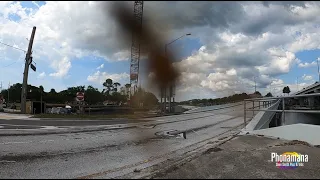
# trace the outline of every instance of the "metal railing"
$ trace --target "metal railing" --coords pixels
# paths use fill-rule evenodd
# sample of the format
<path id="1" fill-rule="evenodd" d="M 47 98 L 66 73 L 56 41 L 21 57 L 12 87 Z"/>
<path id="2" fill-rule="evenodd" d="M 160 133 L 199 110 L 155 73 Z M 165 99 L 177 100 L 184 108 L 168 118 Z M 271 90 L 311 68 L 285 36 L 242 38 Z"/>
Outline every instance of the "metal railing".
<path id="1" fill-rule="evenodd" d="M 247 124 L 246 120 L 247 116 L 247 111 L 252 111 L 253 113 L 253 117 L 255 116 L 254 112 L 258 111 L 273 112 L 281 112 L 282 114 L 282 122 L 284 122 L 285 118 L 285 112 L 294 113 L 320 113 L 320 110 L 285 110 L 285 99 L 299 98 L 302 97 L 313 97 L 320 96 L 320 93 L 312 93 L 314 94 L 295 95 L 291 96 L 273 97 L 259 98 L 245 99 L 243 105 L 244 103 L 244 126 L 245 128 Z M 268 108 L 273 104 L 279 100 L 283 101 L 282 102 L 282 110 L 278 110 L 266 109 Z M 246 102 L 252 102 L 252 108 L 246 108 Z M 258 106 L 254 106 L 256 101 L 257 102 L 260 104 Z M 263 102 L 263 108 L 265 109 L 261 109 L 261 102 Z M 260 109 L 255 109 L 257 107 Z"/>

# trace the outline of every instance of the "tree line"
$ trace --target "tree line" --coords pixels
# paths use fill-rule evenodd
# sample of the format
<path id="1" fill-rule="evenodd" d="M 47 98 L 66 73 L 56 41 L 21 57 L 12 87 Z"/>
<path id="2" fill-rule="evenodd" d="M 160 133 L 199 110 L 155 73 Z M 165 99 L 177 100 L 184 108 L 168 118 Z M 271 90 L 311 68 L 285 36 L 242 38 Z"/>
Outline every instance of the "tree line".
<path id="1" fill-rule="evenodd" d="M 178 104 L 184 105 L 201 106 L 208 106 L 224 104 L 231 103 L 239 102 L 244 100 L 245 99 L 250 99 L 251 97 L 251 96 L 245 93 L 240 93 L 242 94 L 235 94 L 227 97 L 219 98 L 211 99 L 213 98 L 207 99 L 194 99 L 186 101 L 179 102 Z M 266 94 L 265 97 L 273 97 L 273 96 L 270 92 Z M 254 94 L 261 96 L 261 93 L 258 91 L 257 90 Z"/>
<path id="2" fill-rule="evenodd" d="M 43 86 L 38 87 L 30 85 L 27 86 L 27 100 L 35 101 L 39 101 L 42 99 L 43 102 L 50 103 L 60 103 L 62 104 L 75 102 L 77 92 L 84 92 L 85 96 L 85 103 L 89 105 L 103 105 L 104 102 L 106 102 L 118 105 L 128 103 L 129 95 L 130 84 L 126 84 L 122 89 L 122 91 L 119 91 L 119 87 L 121 87 L 121 84 L 117 82 L 113 82 L 112 79 L 107 79 L 103 84 L 104 90 L 100 91 L 92 86 L 84 86 L 68 87 L 67 89 L 57 92 L 53 87 L 49 92 L 45 92 Z M 145 106 L 158 105 L 158 100 L 155 95 L 150 92 L 147 92 L 141 88 L 136 92 L 132 95 L 130 103 L 134 106 L 140 105 Z M 1 93 L 5 100 L 11 103 L 21 103 L 21 97 L 22 83 L 16 83 L 11 86 L 7 89 L 2 90 Z"/>

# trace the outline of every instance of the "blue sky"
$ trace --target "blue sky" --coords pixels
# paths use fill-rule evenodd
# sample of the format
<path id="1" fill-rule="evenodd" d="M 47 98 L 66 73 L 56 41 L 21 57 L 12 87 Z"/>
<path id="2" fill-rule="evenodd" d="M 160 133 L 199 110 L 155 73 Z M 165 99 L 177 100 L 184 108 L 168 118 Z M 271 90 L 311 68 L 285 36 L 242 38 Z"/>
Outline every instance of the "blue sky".
<path id="1" fill-rule="evenodd" d="M 301 81 L 303 81 L 302 76 L 305 74 L 307 74 L 313 77 L 314 81 L 318 81 L 318 76 L 317 72 L 318 70 L 317 66 L 315 66 L 304 68 L 299 68 L 298 65 L 294 65 L 287 74 L 280 75 L 279 78 L 283 79 L 285 82 L 295 84 L 297 80 L 297 76 L 298 78 L 298 82 Z M 303 51 L 296 53 L 296 57 L 305 63 L 312 63 L 312 62 L 317 60 L 318 57 L 320 57 L 320 50 L 305 50 L 307 51 Z"/>
<path id="2" fill-rule="evenodd" d="M 280 94 L 283 86 L 289 85 L 293 93 L 296 89 L 296 80 L 298 76 L 299 88 L 312 84 L 318 79 L 316 61 L 320 54 L 318 40 L 320 33 L 319 29 L 316 25 L 320 20 L 320 12 L 316 7 L 320 6 L 315 2 L 305 2 L 306 8 L 301 8 L 298 4 L 274 3 L 267 7 L 260 2 L 238 2 L 221 4 L 220 2 L 201 2 L 195 6 L 194 2 L 176 2 L 180 8 L 168 10 L 168 6 L 173 6 L 168 2 L 146 2 L 144 16 L 146 22 L 150 22 L 168 25 L 170 32 L 165 34 L 168 42 L 186 33 L 193 33 L 168 46 L 168 51 L 175 53 L 178 61 L 174 63 L 182 73 L 177 90 L 177 100 L 182 100 L 196 98 L 215 98 L 243 92 L 252 93 L 254 85 L 253 76 L 257 77 L 258 89 L 263 94 L 272 89 L 273 93 Z M 55 88 L 58 92 L 70 86 L 83 85 L 92 85 L 102 90 L 102 82 L 109 77 L 123 84 L 129 83 L 130 45 L 122 43 L 118 27 L 113 23 L 113 19 L 105 13 L 99 2 L 62 2 L 24 1 L 0 4 L 0 20 L 3 25 L 0 28 L 0 41 L 23 49 L 27 48 L 32 26 L 37 26 L 33 50 L 34 54 L 34 59 L 37 64 L 37 72 L 29 71 L 29 83 L 36 86 L 43 85 L 46 91 Z M 23 63 L 24 56 L 23 52 L 0 44 L 0 78 L 5 88 L 9 82 L 13 84 L 22 81 Z M 146 84 L 148 74 L 141 74 L 142 86 L 156 94 L 155 86 Z M 168 26 L 157 26 L 158 33 L 165 33 Z M 254 8 L 264 13 L 257 14 L 250 9 Z M 291 14 L 299 11 L 301 18 Z M 220 8 L 220 11 L 214 11 L 213 8 Z M 288 4 L 292 9 L 286 9 Z M 233 12 L 225 14 L 220 12 Z"/>

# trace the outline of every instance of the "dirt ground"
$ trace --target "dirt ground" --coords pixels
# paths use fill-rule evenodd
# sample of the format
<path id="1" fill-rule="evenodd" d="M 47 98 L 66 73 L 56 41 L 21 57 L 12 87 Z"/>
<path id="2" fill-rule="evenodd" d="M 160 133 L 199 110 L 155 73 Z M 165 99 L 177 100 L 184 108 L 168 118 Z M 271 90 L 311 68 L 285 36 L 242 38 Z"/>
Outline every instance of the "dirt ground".
<path id="1" fill-rule="evenodd" d="M 320 178 L 320 170 L 319 172 L 320 164 L 320 149 L 299 141 L 288 141 L 255 136 L 239 136 L 215 148 L 210 149 L 198 158 L 184 164 L 179 167 L 171 168 L 169 171 L 160 173 L 152 177 L 158 179 L 176 179 L 180 178 L 189 179 L 193 178 L 195 179 L 199 178 L 204 179 L 215 179 L 217 178 L 222 179 L 227 178 L 240 179 L 247 178 L 251 179 L 256 178 L 260 179 L 265 178 L 272 179 L 276 178 L 289 179 L 300 179 Z M 298 167 L 295 169 L 281 169 L 277 168 L 275 162 L 271 162 L 271 152 L 277 152 L 279 155 L 285 152 L 296 152 L 308 155 L 309 161 L 305 163 L 303 167 Z"/>

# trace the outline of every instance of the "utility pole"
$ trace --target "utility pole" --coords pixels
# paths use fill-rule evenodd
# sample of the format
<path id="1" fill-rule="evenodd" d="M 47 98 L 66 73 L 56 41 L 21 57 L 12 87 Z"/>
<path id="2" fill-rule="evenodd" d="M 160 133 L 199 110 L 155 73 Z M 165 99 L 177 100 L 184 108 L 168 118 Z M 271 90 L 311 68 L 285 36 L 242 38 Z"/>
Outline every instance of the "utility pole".
<path id="1" fill-rule="evenodd" d="M 170 84 L 169 87 L 168 91 L 169 95 L 169 112 L 171 113 L 173 109 L 174 106 L 175 108 L 175 97 L 174 99 L 175 94 L 172 92 L 175 91 L 175 82 L 172 83 L 174 84 Z M 166 44 L 165 45 L 165 58 L 167 58 L 167 46 L 186 36 L 190 36 L 191 34 L 192 33 L 189 33 L 185 34 L 181 36 Z M 166 113 L 166 108 L 167 88 L 164 91 L 164 109 Z"/>
<path id="2" fill-rule="evenodd" d="M 168 109 L 170 114 L 171 112 L 171 85 L 170 83 L 168 91 L 169 95 L 168 94 L 169 98 L 169 101 L 168 104 L 169 102 L 168 106 L 169 104 Z M 167 93 L 166 95 L 167 91 L 167 87 L 166 86 L 165 93 L 165 103 L 164 101 L 165 107 L 165 114 L 166 112 L 166 105 Z M 167 58 L 167 43 L 165 46 L 165 58 Z"/>
<path id="3" fill-rule="evenodd" d="M 255 91 L 256 93 L 256 77 L 254 76 L 255 89 L 254 93 Z"/>
<path id="4" fill-rule="evenodd" d="M 9 95 L 10 87 L 10 83 L 9 81 L 8 90 L 8 94 L 7 107 L 9 103 Z"/>
<path id="5" fill-rule="evenodd" d="M 26 54 L 25 65 L 23 76 L 23 80 L 21 96 L 21 113 L 26 113 L 26 106 L 27 88 L 27 83 L 28 77 L 29 65 L 31 64 L 32 60 L 31 56 L 32 52 L 32 49 L 34 37 L 36 29 L 36 28 L 34 25 L 31 36 L 29 43 L 28 49 Z"/>
<path id="6" fill-rule="evenodd" d="M 269 87 L 270 89 L 269 91 L 272 95 L 272 89 L 271 82 Z"/>
<path id="7" fill-rule="evenodd" d="M 296 84 L 297 82 L 296 86 L 297 84 L 297 93 L 299 91 L 298 82 L 298 76 L 297 78 Z"/>
<path id="8" fill-rule="evenodd" d="M 320 83 L 320 78 L 319 65 L 319 59 L 317 59 L 318 72 L 318 76 L 319 80 L 318 78 L 318 83 Z"/>
<path id="9" fill-rule="evenodd" d="M 43 110 L 42 95 L 42 89 L 40 89 L 41 93 L 40 91 L 41 95 L 41 110 L 40 114 L 44 113 L 42 112 Z M 90 107 L 89 110 L 90 112 Z"/>

